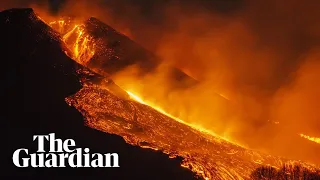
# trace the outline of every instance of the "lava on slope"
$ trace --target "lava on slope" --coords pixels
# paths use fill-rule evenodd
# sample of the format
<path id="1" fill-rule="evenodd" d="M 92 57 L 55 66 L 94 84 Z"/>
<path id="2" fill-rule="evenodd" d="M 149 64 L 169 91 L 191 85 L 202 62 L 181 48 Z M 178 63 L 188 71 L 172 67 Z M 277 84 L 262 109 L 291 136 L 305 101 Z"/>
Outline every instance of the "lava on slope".
<path id="1" fill-rule="evenodd" d="M 82 81 L 83 85 L 82 89 L 73 95 L 66 98 L 68 104 L 75 107 L 85 117 L 85 121 L 88 126 L 104 132 L 119 135 L 125 139 L 127 143 L 153 149 L 162 151 L 172 157 L 180 156 L 184 158 L 182 166 L 190 169 L 205 179 L 246 179 L 250 178 L 251 173 L 262 165 L 273 166 L 279 168 L 284 164 L 292 164 L 299 163 L 311 170 L 315 167 L 304 162 L 292 161 L 246 149 L 236 144 L 227 141 L 214 135 L 203 132 L 190 126 L 175 120 L 149 106 L 137 102 L 120 96 L 116 93 L 112 93 L 109 89 L 99 83 L 95 83 L 91 81 Z M 62 34 L 60 43 L 63 44 L 70 38 L 72 46 L 66 44 L 72 53 L 71 56 L 66 49 L 68 55 L 77 61 L 88 63 L 83 58 L 87 60 L 88 56 L 77 56 L 76 50 L 82 47 L 83 52 L 94 52 L 90 54 L 89 59 L 94 59 L 95 54 L 98 53 L 97 48 L 88 51 L 88 46 L 83 47 L 92 38 L 85 33 L 81 33 L 87 30 L 81 24 L 73 27 L 70 32 L 77 32 L 73 38 L 69 33 Z M 78 72 L 85 79 L 89 72 L 82 67 Z M 99 44 L 99 40 L 93 40 L 94 47 Z M 107 84 L 112 80 L 106 80 Z"/>
<path id="2" fill-rule="evenodd" d="M 83 22 L 79 22 L 69 17 L 65 17 L 55 21 L 47 22 L 47 24 L 63 35 L 63 39 L 69 48 L 73 51 L 73 55 L 71 57 L 80 63 L 105 76 L 113 75 L 133 65 L 137 67 L 141 76 L 145 75 L 156 70 L 162 62 L 158 57 L 126 36 L 120 33 L 111 27 L 97 19 L 92 17 Z M 173 66 L 167 66 L 167 70 L 169 73 L 169 78 L 172 88 L 180 88 L 192 86 L 199 82 Z"/>
<path id="3" fill-rule="evenodd" d="M 320 138 L 316 137 L 311 137 L 307 135 L 303 134 L 300 134 L 301 137 L 309 140 L 310 141 L 320 144 Z"/>
<path id="4" fill-rule="evenodd" d="M 130 144 L 162 151 L 172 157 L 180 156 L 184 158 L 182 166 L 190 169 L 206 179 L 248 179 L 253 171 L 263 165 L 268 165 L 280 168 L 285 164 L 301 164 L 312 169 L 312 166 L 298 161 L 292 161 L 249 150 L 220 138 L 200 131 L 184 124 L 180 123 L 148 106 L 131 100 L 125 100 L 118 97 L 101 88 L 88 86 L 82 89 L 74 95 L 67 98 L 67 102 L 78 109 L 82 113 L 86 120 L 87 125 L 93 128 L 109 133 L 120 135 Z"/>
<path id="5" fill-rule="evenodd" d="M 97 69 L 106 73 L 113 74 L 118 72 L 132 65 L 137 66 L 141 74 L 144 75 L 155 70 L 162 62 L 158 57 L 151 52 L 141 46 L 126 36 L 120 33 L 111 27 L 106 24 L 95 18 L 91 17 L 83 23 L 89 36 L 93 38 L 99 44 L 96 48 L 97 52 L 90 61 L 87 66 L 93 69 Z M 175 87 L 179 88 L 184 87 L 195 85 L 197 81 L 180 70 L 172 66 L 167 66 L 170 76 L 168 80 L 172 81 L 170 84 Z"/>
<path id="6" fill-rule="evenodd" d="M 167 105 L 172 103 L 173 99 L 180 98 L 179 94 L 186 90 L 190 90 L 194 88 L 199 88 L 199 82 L 175 67 L 171 65 L 163 65 L 163 61 L 155 55 L 127 37 L 106 24 L 95 18 L 90 18 L 84 21 L 78 21 L 68 17 L 64 17 L 54 21 L 48 21 L 47 24 L 61 33 L 63 41 L 71 51 L 69 56 L 81 64 L 89 68 L 93 71 L 116 82 L 116 84 L 124 90 L 140 96 L 152 97 L 152 101 L 161 102 L 157 106 L 175 116 L 180 116 L 182 111 L 184 111 L 192 106 L 193 102 L 184 104 L 181 103 L 174 108 Z M 227 120 L 232 118 L 235 114 L 235 110 L 231 102 L 224 97 L 217 93 L 211 92 L 210 99 L 219 103 L 219 117 L 224 119 L 220 124 L 228 124 Z M 188 122 L 192 122 L 187 113 L 183 113 L 181 118 Z M 165 100 L 170 94 L 175 97 L 168 102 Z M 201 111 L 200 115 L 206 115 L 205 111 Z M 202 103 L 202 100 L 196 103 Z"/>
<path id="7" fill-rule="evenodd" d="M 103 178 L 118 179 L 154 179 L 155 175 L 161 179 L 194 179 L 195 174 L 185 169 L 181 168 L 179 159 L 169 159 L 162 153 L 140 148 L 127 144 L 121 137 L 101 132 L 84 125 L 83 117 L 76 108 L 71 107 L 65 102 L 65 98 L 79 91 L 83 87 L 79 81 L 89 81 L 93 84 L 103 81 L 98 75 L 85 68 L 67 56 L 64 51 L 67 50 L 60 38 L 60 35 L 40 20 L 32 9 L 8 9 L 0 12 L 0 43 L 3 47 L 0 51 L 2 55 L 5 72 L 4 85 L 6 99 L 4 103 L 6 107 L 4 124 L 1 131 L 6 133 L 3 137 L 2 147 L 7 150 L 3 155 L 5 164 L 1 176 L 5 179 L 63 179 L 67 178 L 78 179 L 99 179 Z M 37 134 L 55 133 L 57 137 L 64 139 L 75 139 L 77 147 L 89 147 L 91 151 L 99 153 L 116 152 L 120 154 L 120 168 L 73 168 L 69 167 L 63 168 L 18 168 L 12 162 L 12 154 L 15 150 L 23 147 L 35 152 L 37 146 L 31 137 Z M 81 77 L 76 71 L 81 66 Z M 108 84 L 113 82 L 109 80 L 104 82 Z"/>
<path id="8" fill-rule="evenodd" d="M 175 157 L 179 156 L 184 158 L 182 166 L 190 169 L 205 179 L 249 179 L 252 173 L 261 166 L 271 166 L 279 168 L 286 164 L 301 164 L 309 169 L 314 170 L 313 165 L 297 161 L 293 161 L 278 157 L 273 156 L 250 150 L 228 141 L 204 129 L 200 129 L 190 124 L 180 121 L 156 108 L 143 103 L 133 94 L 127 91 L 132 99 L 123 98 L 111 93 L 104 85 L 98 84 L 86 84 L 84 81 L 84 88 L 75 94 L 65 99 L 69 105 L 73 106 L 82 113 L 88 126 L 101 131 L 119 135 L 125 139 L 127 143 L 138 146 L 162 151 L 171 157 Z M 91 18 L 79 25 L 75 25 L 73 29 L 63 35 L 64 40 L 68 46 L 73 52 L 73 58 L 80 63 L 106 77 L 130 65 L 137 65 L 147 73 L 155 68 L 159 63 L 155 56 L 142 48 L 126 37 L 109 26 L 104 24 L 95 18 Z M 75 37 L 71 43 L 67 41 L 71 36 Z M 79 57 L 86 52 L 92 52 L 90 56 L 84 55 Z M 181 79 L 173 77 L 174 81 L 179 82 Z M 191 78 L 184 74 L 179 72 L 186 78 Z"/>
<path id="9" fill-rule="evenodd" d="M 179 156 L 184 158 L 182 166 L 190 169 L 205 179 L 246 179 L 250 178 L 251 173 L 262 165 L 268 165 L 281 168 L 284 164 L 301 164 L 312 169 L 311 165 L 301 162 L 288 160 L 253 151 L 227 141 L 212 133 L 185 123 L 167 114 L 145 104 L 141 101 L 133 93 L 128 92 L 132 99 L 119 97 L 104 88 L 104 85 L 87 85 L 84 81 L 84 88 L 72 96 L 66 98 L 67 102 L 79 110 L 83 115 L 88 126 L 104 132 L 120 135 L 130 144 L 161 151 L 167 154 L 171 157 L 175 157 Z M 152 54 L 143 52 L 137 54 L 148 55 L 149 56 L 137 58 L 145 60 L 140 62 L 135 61 L 136 54 L 141 46 L 136 46 L 132 41 L 127 39 L 121 34 L 94 18 L 89 18 L 84 24 L 80 25 L 86 27 L 81 31 L 77 31 L 78 38 L 82 35 L 93 40 L 94 47 L 93 52 L 98 53 L 86 60 L 76 59 L 78 62 L 83 63 L 88 67 L 106 76 L 120 70 L 128 65 L 140 63 L 151 64 L 147 69 L 152 69 L 154 60 Z M 72 47 L 76 55 L 79 40 L 75 40 Z M 84 49 L 91 46 L 86 45 Z M 80 27 L 77 24 L 75 28 Z M 69 36 L 71 33 L 65 33 Z M 73 28 L 70 32 L 74 32 Z"/>

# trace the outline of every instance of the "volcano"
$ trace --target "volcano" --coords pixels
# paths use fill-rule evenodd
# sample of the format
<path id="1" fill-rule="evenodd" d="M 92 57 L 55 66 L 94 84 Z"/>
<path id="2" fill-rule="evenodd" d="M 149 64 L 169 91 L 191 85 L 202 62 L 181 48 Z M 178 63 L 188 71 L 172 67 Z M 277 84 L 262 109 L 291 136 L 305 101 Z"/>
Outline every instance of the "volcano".
<path id="1" fill-rule="evenodd" d="M 315 165 L 274 156 L 251 150 L 226 140 L 212 133 L 194 127 L 143 103 L 118 86 L 109 76 L 123 68 L 134 64 L 141 68 L 141 73 L 147 73 L 158 65 L 159 61 L 154 55 L 97 19 L 93 18 L 88 19 L 85 23 L 71 28 L 71 34 L 60 32 L 51 28 L 48 23 L 44 22 L 30 9 L 12 9 L 0 12 L 1 34 L 1 42 L 5 48 L 1 52 L 5 57 L 7 73 L 8 119 L 7 135 L 9 140 L 8 145 L 8 164 L 11 164 L 12 151 L 23 146 L 34 151 L 34 144 L 30 143 L 34 134 L 46 134 L 54 132 L 60 137 L 74 139 L 80 147 L 89 147 L 93 151 L 102 153 L 107 152 L 117 152 L 120 157 L 120 168 L 114 169 L 25 169 L 18 169 L 11 166 L 7 174 L 12 178 L 52 179 L 69 177 L 73 178 L 77 177 L 124 179 L 225 179 L 259 179 L 263 178 L 292 179 L 298 176 L 307 179 L 315 179 L 320 177 L 319 171 Z M 171 68 L 173 85 L 183 83 L 179 88 L 192 85 L 197 81 L 175 68 Z M 72 35 L 73 29 L 87 32 Z M 94 41 L 92 47 L 84 42 Z"/>
<path id="2" fill-rule="evenodd" d="M 1 43 L 5 49 L 1 50 L 6 67 L 7 109 L 6 127 L 3 127 L 3 132 L 7 132 L 7 141 L 3 146 L 7 148 L 5 173 L 3 177 L 12 178 L 37 179 L 78 178 L 89 177 L 93 179 L 100 179 L 104 177 L 115 179 L 145 179 L 160 178 L 164 179 L 169 177 L 187 179 L 193 179 L 194 174 L 180 167 L 181 160 L 169 159 L 164 154 L 146 149 L 141 149 L 127 144 L 121 137 L 100 132 L 84 125 L 82 115 L 75 109 L 65 102 L 65 98 L 79 91 L 82 87 L 80 80 L 84 77 L 75 72 L 79 69 L 84 67 L 71 59 L 65 54 L 65 47 L 60 39 L 60 35 L 39 19 L 34 13 L 32 9 L 13 9 L 0 12 L 1 34 Z M 54 132 L 62 138 L 73 138 L 79 146 L 87 147 L 96 152 L 119 152 L 121 168 L 111 169 L 82 169 L 64 168 L 60 169 L 26 168 L 15 168 L 12 162 L 12 154 L 16 148 L 24 147 L 34 151 L 36 146 L 32 140 L 33 134 L 43 134 Z M 101 78 L 89 70 L 85 77 L 93 82 L 100 82 Z"/>
<path id="3" fill-rule="evenodd" d="M 154 71 L 161 63 L 161 60 L 155 55 L 130 39 L 124 35 L 118 32 L 114 29 L 95 18 L 89 18 L 84 24 L 87 32 L 95 41 L 99 41 L 98 49 L 96 54 L 89 63 L 88 67 L 95 69 L 99 69 L 107 73 L 113 74 L 129 66 L 134 65 L 138 66 L 139 70 L 141 71 L 141 75 Z M 171 85 L 175 85 L 178 87 L 190 86 L 195 85 L 197 81 L 175 67 L 169 66 L 169 70 L 170 76 L 168 79 L 172 80 Z"/>

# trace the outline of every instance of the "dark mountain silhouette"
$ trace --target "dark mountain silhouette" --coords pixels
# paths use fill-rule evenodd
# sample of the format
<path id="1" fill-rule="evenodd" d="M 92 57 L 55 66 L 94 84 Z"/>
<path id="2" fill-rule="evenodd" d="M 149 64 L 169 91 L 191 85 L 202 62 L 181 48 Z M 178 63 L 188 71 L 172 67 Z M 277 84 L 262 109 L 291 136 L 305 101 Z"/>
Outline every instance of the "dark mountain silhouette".
<path id="1" fill-rule="evenodd" d="M 31 9 L 11 9 L 0 12 L 0 32 L 2 61 L 6 66 L 6 84 L 2 86 L 7 88 L 6 96 L 7 116 L 4 130 L 7 134 L 6 139 L 7 143 L 2 146 L 7 148 L 5 171 L 6 179 L 22 178 L 27 179 L 55 179 L 59 178 L 88 179 L 195 179 L 194 174 L 180 166 L 181 159 L 170 159 L 164 154 L 147 149 L 143 149 L 126 144 L 121 137 L 100 132 L 85 126 L 81 114 L 74 108 L 67 105 L 65 98 L 81 89 L 81 85 L 76 70 L 82 66 L 65 55 L 63 43 L 59 39 L 59 35 L 39 19 Z M 108 169 L 104 168 L 57 168 L 53 169 L 41 168 L 16 168 L 12 162 L 12 153 L 19 148 L 27 148 L 32 152 L 36 150 L 37 144 L 33 142 L 32 136 L 38 134 L 48 134 L 55 133 L 57 137 L 64 139 L 71 138 L 75 140 L 78 147 L 89 147 L 91 152 L 97 152 L 101 153 L 114 152 L 119 153 L 121 168 Z M 93 76 L 91 79 L 100 81 L 98 76 Z"/>

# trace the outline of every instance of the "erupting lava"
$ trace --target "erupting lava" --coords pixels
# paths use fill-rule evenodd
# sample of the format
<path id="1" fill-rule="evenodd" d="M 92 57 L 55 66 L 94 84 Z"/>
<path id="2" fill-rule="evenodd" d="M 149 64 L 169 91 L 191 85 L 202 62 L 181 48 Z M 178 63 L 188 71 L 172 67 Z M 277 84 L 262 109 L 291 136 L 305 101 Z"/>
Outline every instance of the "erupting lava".
<path id="1" fill-rule="evenodd" d="M 300 164 L 311 169 L 315 169 L 313 165 L 297 161 L 291 161 L 286 159 L 265 154 L 248 149 L 224 139 L 212 132 L 193 124 L 186 123 L 186 122 L 165 112 L 162 108 L 151 102 L 145 100 L 135 93 L 125 89 L 130 99 L 120 98 L 104 88 L 103 86 L 87 84 L 84 81 L 84 86 L 80 91 L 73 95 L 66 98 L 67 103 L 75 108 L 82 113 L 88 126 L 105 132 L 119 135 L 123 137 L 127 143 L 138 146 L 162 151 L 172 157 L 180 156 L 184 158 L 182 165 L 196 173 L 204 179 L 249 179 L 252 172 L 262 165 L 268 165 L 280 168 L 285 164 Z M 82 65 L 86 66 L 89 62 L 96 54 L 97 41 L 88 34 L 85 24 L 74 24 L 71 19 L 65 19 L 46 23 L 61 34 L 61 38 L 65 43 L 71 53 L 69 56 Z M 301 134 L 301 137 L 307 138 L 319 143 L 319 138 L 311 138 Z"/>
<path id="2" fill-rule="evenodd" d="M 93 56 L 95 52 L 95 43 L 91 37 L 85 32 L 85 29 L 84 24 L 72 24 L 72 21 L 69 17 L 67 20 L 63 19 L 57 21 L 53 21 L 49 23 L 48 24 L 60 33 L 62 34 L 62 38 L 63 40 L 66 44 L 68 48 L 72 51 L 72 55 L 71 57 L 79 63 L 85 66 L 88 62 Z"/>
<path id="3" fill-rule="evenodd" d="M 303 134 L 300 134 L 301 137 L 307 139 L 316 143 L 320 144 L 320 138 L 315 137 L 311 137 L 307 135 Z"/>
<path id="4" fill-rule="evenodd" d="M 48 24 L 63 35 L 62 38 L 65 43 L 66 43 L 68 48 L 72 50 L 72 54 L 71 58 L 72 58 L 82 65 L 86 65 L 95 53 L 95 43 L 92 38 L 86 33 L 84 24 L 75 24 L 72 29 L 72 20 L 69 18 L 65 19 L 61 19 L 57 21 L 53 21 Z M 153 108 L 159 112 L 179 122 L 185 124 L 198 130 L 205 133 L 213 135 L 218 137 L 218 135 L 211 131 L 197 125 L 188 123 L 168 113 L 162 108 L 155 104 L 151 102 L 144 100 L 137 95 L 129 91 L 125 90 L 129 95 L 133 99 L 138 102 L 149 106 Z"/>
<path id="5" fill-rule="evenodd" d="M 218 137 L 227 141 L 232 142 L 231 140 L 227 140 L 226 138 L 221 137 L 215 133 L 211 131 L 199 126 L 194 124 L 188 123 L 168 113 L 160 107 L 157 105 L 151 102 L 144 100 L 135 94 L 129 91 L 126 91 L 132 99 L 142 104 L 144 104 L 151 107 L 161 113 L 179 122 L 187 125 L 201 132 L 206 133 L 213 136 Z M 238 144 L 236 144 L 240 146 L 242 145 Z M 233 143 L 235 143 L 234 141 Z"/>

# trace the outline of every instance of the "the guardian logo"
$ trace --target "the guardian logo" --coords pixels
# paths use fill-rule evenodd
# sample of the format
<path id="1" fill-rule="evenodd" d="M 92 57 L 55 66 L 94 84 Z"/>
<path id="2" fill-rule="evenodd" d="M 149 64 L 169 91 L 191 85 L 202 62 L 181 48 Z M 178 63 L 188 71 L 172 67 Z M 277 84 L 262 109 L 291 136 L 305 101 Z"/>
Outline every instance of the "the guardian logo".
<path id="1" fill-rule="evenodd" d="M 22 148 L 15 151 L 12 158 L 14 165 L 18 167 L 48 167 L 46 168 L 55 167 L 78 167 L 76 168 L 85 167 L 119 167 L 119 157 L 117 153 L 106 153 L 108 154 L 93 153 L 91 154 L 89 148 L 75 148 L 76 144 L 73 139 L 69 139 L 63 140 L 56 138 L 54 133 L 47 135 L 33 135 L 33 141 L 37 141 L 38 147 L 36 153 L 30 153 L 28 149 Z M 49 151 L 45 151 L 45 143 L 49 143 Z"/>

